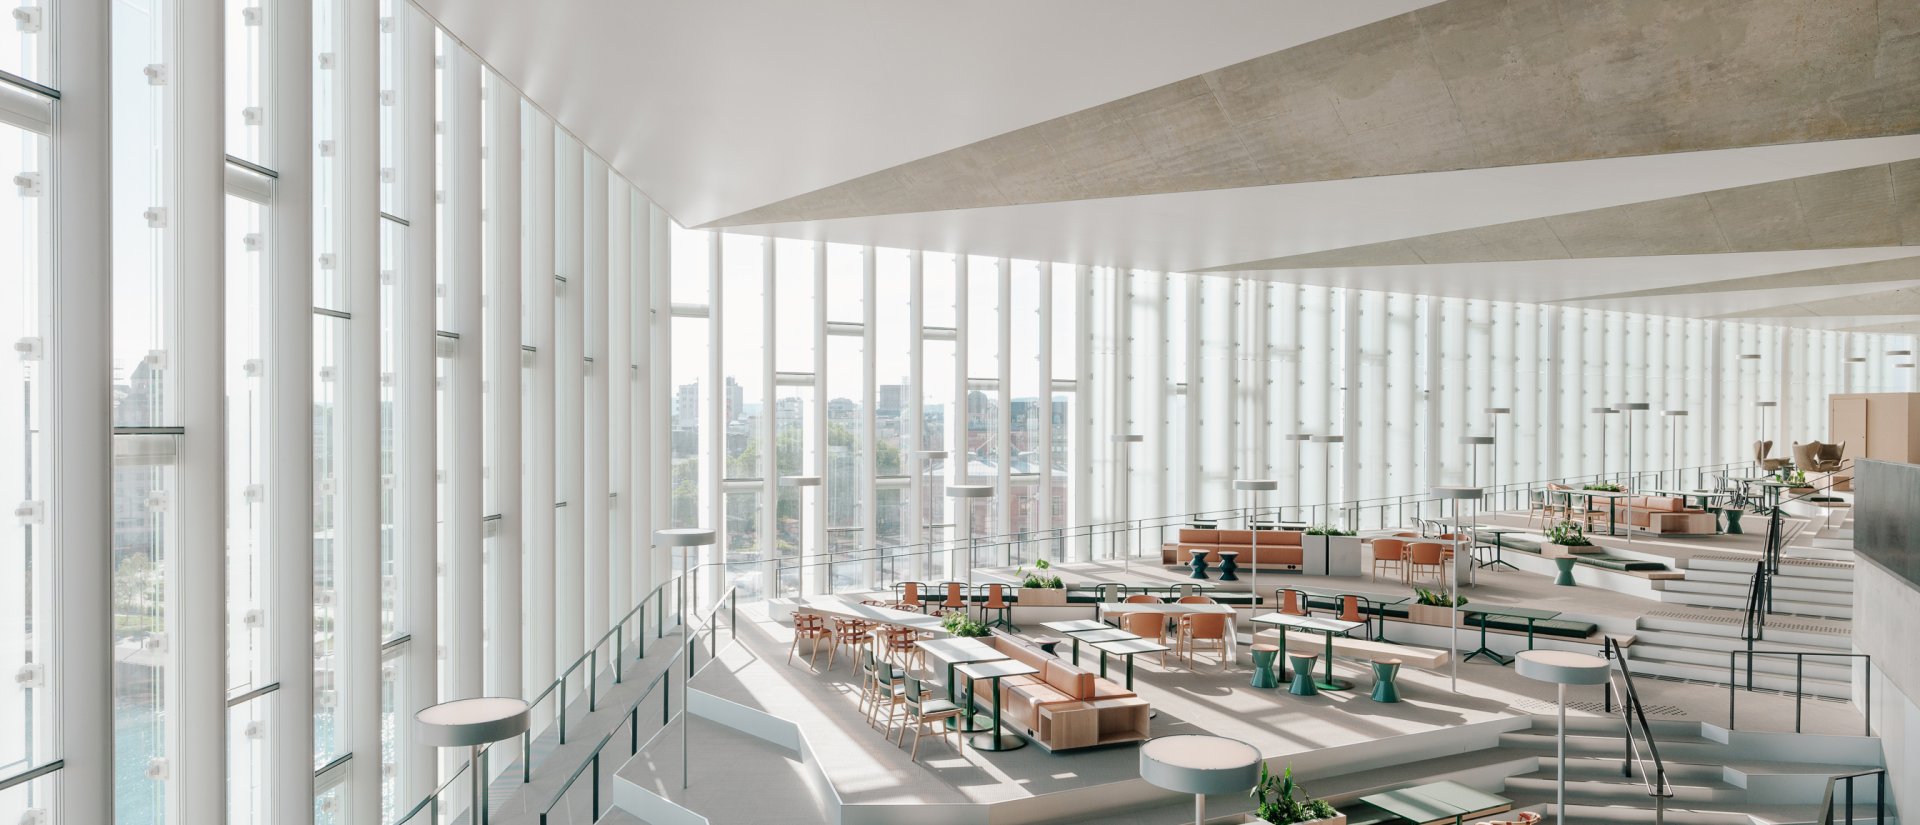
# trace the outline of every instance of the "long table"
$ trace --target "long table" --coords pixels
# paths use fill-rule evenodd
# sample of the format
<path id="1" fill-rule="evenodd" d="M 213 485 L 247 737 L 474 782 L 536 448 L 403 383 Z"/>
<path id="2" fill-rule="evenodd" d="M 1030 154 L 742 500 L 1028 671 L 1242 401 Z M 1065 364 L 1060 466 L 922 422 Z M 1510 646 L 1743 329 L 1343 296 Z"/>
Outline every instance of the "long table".
<path id="1" fill-rule="evenodd" d="M 1474 818 L 1510 810 L 1513 804 L 1510 799 L 1487 793 L 1453 781 L 1442 781 L 1360 797 L 1361 801 L 1374 805 L 1396 816 L 1418 825 L 1451 821 L 1457 825 L 1470 817 Z"/>
<path id="2" fill-rule="evenodd" d="M 1457 610 L 1464 613 L 1481 615 L 1480 629 L 1481 633 L 1480 648 L 1465 655 L 1462 660 L 1469 660 L 1478 655 L 1484 655 L 1503 665 L 1510 663 L 1511 659 L 1492 650 L 1487 643 L 1488 616 L 1500 616 L 1526 620 L 1528 627 L 1528 649 L 1533 650 L 1535 641 L 1534 627 L 1538 621 L 1551 620 L 1561 615 L 1559 611 L 1531 608 L 1495 605 L 1475 604 L 1458 606 Z"/>
<path id="3" fill-rule="evenodd" d="M 1170 616 L 1201 614 L 1225 615 L 1228 624 L 1225 640 L 1227 648 L 1227 661 L 1237 660 L 1237 617 L 1234 607 L 1215 603 L 1193 603 L 1103 602 L 1096 605 L 1096 615 L 1149 612 Z"/>
<path id="4" fill-rule="evenodd" d="M 1349 589 L 1332 588 L 1316 586 L 1289 586 L 1281 589 L 1292 589 L 1309 595 L 1327 598 L 1336 598 L 1349 595 L 1365 599 L 1377 608 L 1378 628 L 1373 641 L 1390 641 L 1385 637 L 1386 619 L 1384 608 L 1401 605 L 1411 601 L 1415 597 L 1407 595 L 1389 595 Z"/>
<path id="5" fill-rule="evenodd" d="M 1288 628 L 1319 632 L 1325 634 L 1325 678 L 1316 683 L 1316 687 L 1325 690 L 1344 690 L 1352 688 L 1353 683 L 1335 678 L 1333 671 L 1334 646 L 1333 638 L 1336 633 L 1343 635 L 1356 628 L 1365 627 L 1364 622 L 1351 622 L 1328 617 L 1310 616 L 1300 616 L 1278 613 L 1270 613 L 1253 617 L 1253 622 L 1274 625 L 1280 629 L 1279 646 L 1283 654 L 1286 649 L 1285 633 Z"/>
<path id="6" fill-rule="evenodd" d="M 942 618 L 920 613 L 870 605 L 833 601 L 809 602 L 796 606 L 796 612 L 809 613 L 838 618 L 860 620 L 909 628 L 916 630 L 946 633 Z"/>

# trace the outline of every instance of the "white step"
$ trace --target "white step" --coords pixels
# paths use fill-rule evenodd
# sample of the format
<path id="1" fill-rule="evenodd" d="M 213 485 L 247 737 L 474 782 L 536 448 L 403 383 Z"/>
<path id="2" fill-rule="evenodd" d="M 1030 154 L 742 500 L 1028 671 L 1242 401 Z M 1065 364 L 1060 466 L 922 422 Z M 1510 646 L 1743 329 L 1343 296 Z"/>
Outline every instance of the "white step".
<path id="1" fill-rule="evenodd" d="M 1708 764 L 1723 762 L 1730 757 L 1731 751 L 1726 744 L 1697 735 L 1662 733 L 1656 731 L 1656 740 L 1663 759 L 1670 763 L 1686 762 Z M 1624 743 L 1621 735 L 1569 731 L 1567 738 L 1567 753 L 1570 758 L 1620 759 L 1624 754 Z M 1556 753 L 1556 736 L 1552 726 L 1536 724 L 1532 729 L 1499 734 L 1499 743 L 1504 748 L 1551 757 Z"/>
<path id="2" fill-rule="evenodd" d="M 1569 761 L 1566 780 L 1567 799 L 1570 804 L 1589 803 L 1605 804 L 1631 798 L 1646 799 L 1649 794 L 1637 768 L 1632 776 L 1621 776 L 1621 760 L 1582 759 Z M 1680 778 L 1669 770 L 1668 783 L 1673 792 L 1668 805 L 1683 805 L 1687 803 L 1738 801 L 1745 796 L 1744 790 L 1715 777 Z M 1508 791 L 1529 790 L 1554 793 L 1557 782 L 1557 771 L 1551 766 L 1535 772 L 1509 777 L 1505 786 Z"/>
<path id="3" fill-rule="evenodd" d="M 1724 665 L 1712 666 L 1643 658 L 1632 660 L 1630 666 L 1633 673 L 1670 677 L 1717 684 L 1726 684 L 1728 672 Z M 1810 675 L 1799 683 L 1800 688 L 1806 695 L 1833 698 L 1848 698 L 1851 694 L 1850 683 L 1815 678 Z M 1757 689 L 1788 692 L 1795 689 L 1796 683 L 1793 676 L 1762 672 L 1757 668 L 1752 677 L 1752 686 Z M 1743 668 L 1736 676 L 1743 686 L 1748 681 Z"/>
<path id="4" fill-rule="evenodd" d="M 1783 565 L 1783 573 L 1774 577 L 1775 584 L 1797 590 L 1811 590 L 1853 593 L 1853 577 L 1839 578 L 1816 576 L 1788 575 L 1796 566 Z M 1662 582 L 1670 589 L 1679 582 L 1740 586 L 1742 593 L 1752 580 L 1752 570 L 1738 571 L 1688 568 L 1685 572 L 1685 579 Z"/>
<path id="5" fill-rule="evenodd" d="M 1822 559 L 1804 560 L 1784 558 L 1778 575 L 1787 576 L 1852 580 L 1853 568 L 1851 564 Z M 1689 571 L 1701 570 L 1743 573 L 1750 576 L 1759 558 L 1737 558 L 1714 556 L 1696 556 L 1686 561 L 1685 569 Z"/>
<path id="6" fill-rule="evenodd" d="M 1667 804 L 1663 821 L 1669 825 L 1811 825 L 1820 822 L 1818 801 L 1808 804 L 1784 806 L 1710 802 L 1687 804 Z M 1602 804 L 1568 802 L 1566 822 L 1582 825 L 1647 825 L 1655 821 L 1653 801 L 1642 794 L 1618 797 Z M 1517 789 L 1504 795 L 1514 800 L 1516 811 L 1527 810 L 1542 814 L 1547 822 L 1554 821 L 1550 813 L 1554 796 L 1552 789 L 1543 793 L 1529 789 Z M 1848 823 L 1843 812 L 1836 813 L 1834 825 L 1877 825 L 1872 806 L 1856 806 L 1854 821 Z M 1889 811 L 1884 825 L 1898 825 L 1898 819 Z"/>
<path id="7" fill-rule="evenodd" d="M 1852 619 L 1852 605 L 1802 601 L 1787 598 L 1785 593 L 1776 588 L 1771 604 L 1773 613 L 1779 613 L 1830 618 Z M 1707 607 L 1716 607 L 1732 609 L 1744 609 L 1747 597 L 1744 592 L 1738 595 L 1721 595 L 1664 591 L 1660 592 L 1662 602 Z"/>
<path id="8" fill-rule="evenodd" d="M 1722 674 L 1716 681 L 1724 682 L 1731 658 L 1736 673 L 1744 673 L 1748 666 L 1748 657 L 1731 657 L 1727 651 L 1647 644 L 1643 639 L 1631 647 L 1630 661 L 1642 660 L 1697 665 L 1718 670 Z M 1852 679 L 1851 660 L 1832 657 L 1805 657 L 1805 673 L 1807 677 L 1836 682 L 1848 682 Z M 1767 673 L 1791 677 L 1797 668 L 1796 657 L 1778 656 L 1753 656 L 1752 669 L 1757 673 Z M 1779 650 L 1780 648 L 1769 646 L 1766 650 Z"/>
<path id="9" fill-rule="evenodd" d="M 1851 588 L 1840 589 L 1829 584 L 1824 588 L 1810 589 L 1799 587 L 1801 583 L 1815 580 L 1779 577 L 1774 579 L 1773 591 L 1776 602 L 1783 601 L 1851 606 L 1854 598 Z M 1750 588 L 1749 582 L 1730 583 L 1690 578 L 1660 582 L 1662 590 L 1672 593 L 1720 597 L 1727 596 L 1744 598 Z"/>
<path id="10" fill-rule="evenodd" d="M 1672 633 L 1735 640 L 1743 650 L 1747 645 L 1740 637 L 1742 626 L 1740 613 L 1733 611 L 1717 611 L 1707 615 L 1721 620 L 1663 615 L 1658 611 L 1652 611 L 1638 619 L 1636 632 L 1638 638 L 1658 641 L 1660 635 Z M 1763 644 L 1772 645 L 1777 644 L 1822 649 L 1849 650 L 1851 643 L 1850 625 L 1829 620 L 1799 620 L 1797 624 L 1830 627 L 1847 632 L 1823 632 L 1797 628 L 1795 620 L 1789 617 L 1769 616 Z M 1695 645 L 1693 638 L 1672 638 L 1668 643 L 1678 646 L 1704 646 L 1706 641 Z"/>

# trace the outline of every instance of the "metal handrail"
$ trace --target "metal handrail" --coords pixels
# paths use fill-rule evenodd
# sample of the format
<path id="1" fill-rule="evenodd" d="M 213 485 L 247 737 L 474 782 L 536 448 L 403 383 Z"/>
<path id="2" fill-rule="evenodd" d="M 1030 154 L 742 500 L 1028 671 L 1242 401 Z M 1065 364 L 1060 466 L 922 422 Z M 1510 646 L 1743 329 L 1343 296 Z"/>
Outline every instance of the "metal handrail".
<path id="1" fill-rule="evenodd" d="M 405 825 L 423 811 L 429 811 L 428 823 L 439 823 L 439 805 L 451 786 L 471 767 L 471 763 L 461 763 L 452 773 L 446 781 L 404 813 L 395 821 L 395 825 Z M 491 751 L 494 745 L 490 744 L 481 747 L 483 756 Z"/>
<path id="2" fill-rule="evenodd" d="M 1663 822 L 1665 801 L 1675 795 L 1664 767 L 1652 729 L 1646 718 L 1643 705 L 1632 679 L 1625 650 L 1610 636 L 1603 641 L 1605 654 L 1621 677 L 1624 688 L 1617 687 L 1610 672 L 1605 700 L 1609 713 L 1618 693 L 1626 746 L 1626 753 L 1622 765 L 1622 775 L 1631 777 L 1634 768 L 1639 767 L 1643 785 L 1655 802 L 1655 824 Z M 1634 734 L 1636 722 L 1646 745 L 1646 755 L 1641 753 Z M 1648 767 L 1649 759 L 1653 765 L 1650 773 Z"/>
<path id="3" fill-rule="evenodd" d="M 1773 612 L 1774 576 L 1778 573 L 1785 554 L 1785 538 L 1782 520 L 1785 504 L 1807 500 L 1833 490 L 1841 481 L 1839 473 L 1851 468 L 1852 459 L 1841 461 L 1842 466 L 1823 479 L 1825 486 L 1809 485 L 1809 492 L 1757 507 L 1756 512 L 1764 512 L 1768 517 L 1766 536 L 1763 545 L 1763 556 L 1750 580 L 1747 597 L 1743 606 L 1742 637 L 1751 649 L 1754 642 L 1763 640 L 1767 615 Z"/>
<path id="4" fill-rule="evenodd" d="M 638 739 L 638 711 L 655 689 L 666 683 L 666 678 L 674 672 L 674 665 L 684 656 L 687 661 L 687 682 L 697 675 L 700 669 L 717 661 L 720 651 L 717 636 L 717 614 L 724 606 L 729 612 L 729 647 L 737 638 L 737 588 L 730 588 L 705 615 L 706 620 L 697 625 L 689 624 L 686 642 L 626 709 L 630 756 L 652 745 L 671 723 L 675 715 L 685 717 L 689 698 L 683 695 L 683 705 L 678 715 L 671 712 L 671 688 L 662 691 L 662 726 L 643 746 Z M 597 821 L 602 814 L 600 780 L 601 753 L 620 728 L 616 723 L 595 745 L 591 752 L 560 786 L 548 804 L 538 815 L 538 825 L 548 825 L 550 815 L 560 804 L 581 776 L 591 770 L 590 821 Z M 708 631 L 711 649 L 711 654 L 706 665 L 696 666 L 697 636 L 702 629 Z"/>
<path id="5" fill-rule="evenodd" d="M 1854 812 L 1855 805 L 1854 780 L 1867 776 L 1874 776 L 1876 780 L 1875 805 L 1875 825 L 1884 825 L 1886 820 L 1887 800 L 1887 768 L 1881 767 L 1845 774 L 1830 775 L 1827 779 L 1822 806 L 1822 814 L 1818 825 L 1835 825 L 1835 785 L 1843 780 L 1846 784 L 1845 796 L 1846 818 L 1842 821 L 1850 825 L 1855 821 Z"/>
<path id="6" fill-rule="evenodd" d="M 1804 690 L 1804 671 L 1806 657 L 1815 656 L 1849 659 L 1862 659 L 1870 673 L 1872 658 L 1871 654 L 1833 651 L 1729 650 L 1728 709 L 1727 730 L 1735 730 L 1736 699 L 1739 687 L 1738 666 L 1739 657 L 1747 656 L 1746 682 L 1745 689 L 1749 692 L 1753 691 L 1753 660 L 1755 656 L 1793 656 L 1796 661 L 1795 685 L 1793 691 L 1795 702 L 1795 734 L 1802 731 Z M 1863 681 L 1865 689 L 1863 735 L 1872 736 L 1872 679 L 1867 679 Z"/>

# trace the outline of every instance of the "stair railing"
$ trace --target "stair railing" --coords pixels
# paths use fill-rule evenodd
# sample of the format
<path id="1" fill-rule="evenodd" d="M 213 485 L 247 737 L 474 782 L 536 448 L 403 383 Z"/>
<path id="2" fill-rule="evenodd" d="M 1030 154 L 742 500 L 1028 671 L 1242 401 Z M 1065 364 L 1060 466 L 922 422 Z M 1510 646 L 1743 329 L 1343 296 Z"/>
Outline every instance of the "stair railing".
<path id="1" fill-rule="evenodd" d="M 1808 500 L 1832 491 L 1843 480 L 1840 474 L 1853 467 L 1850 459 L 1842 462 L 1841 467 L 1831 472 L 1822 480 L 1823 486 L 1814 486 L 1806 493 L 1762 505 L 1756 509 L 1768 516 L 1762 559 L 1757 565 L 1750 582 L 1746 601 L 1743 607 L 1742 636 L 1751 651 L 1755 642 L 1763 640 L 1767 615 L 1774 612 L 1774 576 L 1778 574 L 1783 560 L 1786 543 L 1783 520 L 1785 504 Z"/>
<path id="2" fill-rule="evenodd" d="M 1818 825 L 1835 825 L 1836 804 L 1835 787 L 1844 781 L 1845 819 L 1840 821 L 1851 825 L 1857 821 L 1855 817 L 1855 780 L 1872 775 L 1877 785 L 1874 800 L 1874 813 L 1876 825 L 1885 825 L 1887 806 L 1887 768 L 1881 767 L 1845 774 L 1828 776 L 1822 806 L 1822 813 Z"/>
<path id="3" fill-rule="evenodd" d="M 1866 671 L 1871 672 L 1871 654 L 1832 651 L 1729 650 L 1728 711 L 1727 730 L 1735 730 L 1736 699 L 1741 686 L 1737 668 L 1741 656 L 1746 657 L 1745 690 L 1753 691 L 1754 660 L 1756 656 L 1794 657 L 1796 664 L 1793 694 L 1795 701 L 1795 733 L 1802 732 L 1803 712 L 1802 703 L 1807 694 L 1804 690 L 1805 667 L 1806 657 L 1813 656 L 1844 659 L 1850 661 L 1856 659 L 1863 660 Z M 1872 736 L 1872 679 L 1864 679 L 1863 683 L 1865 688 L 1863 735 Z"/>
<path id="4" fill-rule="evenodd" d="M 1625 650 L 1613 637 L 1606 637 L 1604 643 L 1605 657 L 1615 665 L 1609 675 L 1604 705 L 1609 713 L 1617 703 L 1621 714 L 1625 741 L 1625 755 L 1622 762 L 1622 776 L 1632 777 L 1637 766 L 1646 792 L 1654 801 L 1656 825 L 1663 823 L 1666 800 L 1675 795 L 1660 755 L 1653 731 L 1646 717 L 1644 705 L 1634 685 Z M 1614 671 L 1620 676 L 1620 683 L 1614 681 Z M 1634 734 L 1637 726 L 1639 737 Z"/>

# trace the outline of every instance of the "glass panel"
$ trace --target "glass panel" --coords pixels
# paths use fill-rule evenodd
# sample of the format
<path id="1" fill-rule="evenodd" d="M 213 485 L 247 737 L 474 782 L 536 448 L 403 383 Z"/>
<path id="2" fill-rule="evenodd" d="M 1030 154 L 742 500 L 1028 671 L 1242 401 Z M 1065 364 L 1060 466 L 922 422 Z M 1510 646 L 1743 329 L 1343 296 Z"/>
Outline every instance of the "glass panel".
<path id="1" fill-rule="evenodd" d="M 144 77 L 145 67 L 168 62 L 163 35 L 174 4 L 162 1 L 145 5 L 117 4 L 112 17 L 114 77 L 118 78 L 112 99 L 114 169 L 145 171 L 112 175 L 113 311 L 113 369 L 116 426 L 165 426 L 179 423 L 172 402 L 173 379 L 168 358 L 176 300 L 169 198 L 174 142 L 167 125 L 170 86 L 149 84 Z"/>
<path id="2" fill-rule="evenodd" d="M 834 322 L 864 323 L 864 249 L 859 246 L 837 243 L 827 243 L 827 289 L 825 298 L 827 319 Z"/>
<path id="3" fill-rule="evenodd" d="M 399 194 L 402 190 L 403 154 L 401 127 L 407 101 L 403 98 L 404 30 L 412 21 L 412 11 L 409 5 L 398 0 L 380 0 L 379 71 L 380 75 L 379 106 L 380 156 L 380 201 L 382 211 L 399 215 Z"/>
<path id="4" fill-rule="evenodd" d="M 968 336 L 967 366 L 969 378 L 997 378 L 1001 376 L 999 356 L 998 327 L 1000 260 L 978 256 L 969 256 L 967 267 Z"/>
<path id="5" fill-rule="evenodd" d="M 1073 419 L 1077 412 L 1075 405 L 1076 391 L 1055 391 L 1051 393 L 1052 441 L 1050 447 L 1051 457 L 1047 471 L 1052 474 L 1053 484 L 1050 504 L 1053 525 L 1058 527 L 1078 524 L 1077 514 L 1070 513 L 1070 488 L 1072 480 L 1071 469 L 1074 465 L 1071 436 Z"/>
<path id="6" fill-rule="evenodd" d="M 861 338 L 849 336 L 829 336 L 828 341 L 828 372 L 825 391 L 827 399 L 827 445 L 825 473 L 829 549 L 838 560 L 856 557 L 867 544 L 864 535 L 864 513 L 861 505 L 862 491 L 870 469 L 865 458 L 867 436 L 862 402 L 863 342 Z M 860 565 L 838 565 L 835 569 L 835 589 L 854 586 L 860 582 Z"/>
<path id="7" fill-rule="evenodd" d="M 41 513 L 45 508 L 43 433 L 48 425 L 40 378 L 43 373 L 40 298 L 51 268 L 44 250 L 48 198 L 29 195 L 14 185 L 0 191 L 0 292 L 8 297 L 0 303 L 0 340 L 28 346 L 11 358 L 0 358 L 0 468 L 0 497 Z M 43 640 L 49 637 L 50 532 L 41 518 L 17 518 L 0 525 L 0 581 L 8 582 L 0 601 L 0 668 L 13 671 L 17 678 L 0 680 L 0 775 L 10 775 L 55 757 L 50 727 L 54 695 Z M 18 163 L 23 175 L 45 175 L 48 141 L 36 135 L 0 124 L 0 157 Z M 0 798 L 25 804 L 29 793 L 20 792 Z M 8 803 L 0 800 L 0 821 L 8 821 Z"/>
<path id="8" fill-rule="evenodd" d="M 726 465 L 723 479 L 761 479 L 761 416 L 765 395 L 764 265 L 766 240 L 757 236 L 726 234 L 724 238 L 722 286 L 724 292 L 723 391 L 722 423 L 725 430 Z M 736 517 L 729 503 L 729 524 Z"/>
<path id="9" fill-rule="evenodd" d="M 686 229 L 675 223 L 670 223 L 670 299 L 673 303 L 703 305 L 709 302 L 709 281 L 711 262 L 711 233 Z"/>
<path id="10" fill-rule="evenodd" d="M 738 597 L 742 600 L 755 600 L 765 597 L 766 568 L 763 562 L 764 553 L 760 540 L 761 493 L 755 491 L 736 491 L 725 494 L 727 539 L 726 558 L 731 586 L 738 588 Z"/>
<path id="11" fill-rule="evenodd" d="M 167 762 L 165 707 L 166 668 L 171 664 L 172 650 L 166 634 L 167 609 L 165 579 L 167 557 L 175 537 L 173 520 L 167 517 L 171 498 L 178 488 L 174 466 L 130 459 L 116 462 L 113 472 L 114 528 L 114 579 L 112 585 L 114 629 L 114 802 L 116 823 L 159 823 L 165 821 Z M 137 456 L 177 451 L 177 436 L 116 436 L 116 452 Z"/>
<path id="12" fill-rule="evenodd" d="M 383 222 L 381 250 L 382 258 L 380 368 L 380 462 L 381 484 L 380 501 L 381 563 L 381 636 L 383 640 L 395 635 L 398 619 L 397 599 L 401 588 L 401 562 L 397 516 L 397 401 L 397 350 L 399 339 L 399 304 L 397 292 L 398 276 L 405 251 L 405 228 L 391 222 Z"/>
<path id="13" fill-rule="evenodd" d="M 775 415 L 776 436 L 776 472 L 782 477 L 809 474 L 806 468 L 816 466 L 816 438 L 812 424 L 814 413 L 812 387 L 778 387 Z M 776 514 L 778 553 L 784 568 L 781 572 L 780 593 L 797 593 L 800 584 L 799 571 L 795 566 L 815 548 L 811 534 L 806 533 L 805 518 L 810 515 L 802 505 L 812 497 L 803 495 L 802 488 L 780 486 Z"/>
<path id="14" fill-rule="evenodd" d="M 270 693 L 229 708 L 227 739 L 228 784 L 228 825 L 264 825 L 268 824 L 270 728 L 272 704 L 276 697 Z"/>
<path id="15" fill-rule="evenodd" d="M 225 66 L 226 154 L 272 167 L 266 156 L 267 130 L 264 103 L 264 89 L 267 78 L 267 11 L 260 0 L 225 0 L 226 52 Z M 7 45 L 0 45 L 0 56 L 6 53 Z"/>
<path id="16" fill-rule="evenodd" d="M 1077 313 L 1076 266 L 1056 263 L 1052 265 L 1051 294 L 1052 378 L 1056 380 L 1071 380 L 1077 378 L 1078 366 L 1078 335 L 1080 327 Z"/>
<path id="17" fill-rule="evenodd" d="M 927 252 L 922 255 L 923 294 L 926 305 L 924 309 L 923 324 L 929 327 L 954 328 L 956 324 L 957 289 L 955 256 L 945 253 Z"/>
<path id="18" fill-rule="evenodd" d="M 814 256 L 812 243 L 778 238 L 775 242 L 775 263 L 774 284 L 777 306 L 789 309 L 778 313 L 772 320 L 775 327 L 774 347 L 775 369 L 779 371 L 810 373 L 815 370 L 814 357 L 816 334 L 816 322 L 813 310 L 815 299 Z"/>
<path id="19" fill-rule="evenodd" d="M 314 306 L 347 311 L 342 252 L 346 181 L 342 165 L 345 158 L 342 147 L 346 106 L 342 94 L 344 82 L 335 60 L 318 60 L 313 74 L 313 138 L 316 146 L 313 162 L 313 249 L 316 263 L 313 270 Z M 312 3 L 314 47 L 317 54 L 332 55 L 340 52 L 345 43 L 342 27 L 342 0 L 316 0 Z"/>
<path id="20" fill-rule="evenodd" d="M 33 818 L 50 814 L 54 808 L 54 796 L 62 773 L 57 772 L 0 791 L 0 821 L 28 823 L 43 821 L 51 825 L 62 822 L 58 817 L 49 817 L 43 820 Z"/>
<path id="21" fill-rule="evenodd" d="M 949 438 L 947 422 L 950 415 L 958 416 L 954 409 L 956 345 L 951 341 L 927 340 L 925 344 L 922 430 L 920 443 L 924 449 L 951 451 L 956 447 Z M 921 486 L 923 497 L 922 504 L 923 524 L 941 524 L 950 522 L 944 488 L 948 474 L 949 459 L 923 460 L 918 463 L 926 474 Z M 933 540 L 935 536 L 925 536 L 926 540 Z"/>
<path id="22" fill-rule="evenodd" d="M 315 366 L 313 419 L 314 491 L 314 592 L 315 768 L 325 764 L 339 754 L 335 731 L 335 714 L 340 704 L 337 689 L 338 652 L 335 639 L 338 604 L 337 584 L 341 559 L 337 557 L 337 534 L 344 526 L 341 475 L 346 424 L 344 411 L 349 323 L 342 319 L 315 315 L 313 337 Z"/>
<path id="23" fill-rule="evenodd" d="M 47 82 L 50 77 L 52 34 L 57 15 L 45 9 L 49 3 L 19 4 L 9 37 L 0 37 L 0 69 L 32 80 Z"/>
<path id="24" fill-rule="evenodd" d="M 269 451 L 266 441 L 268 400 L 262 330 L 266 282 L 265 209 L 257 204 L 232 196 L 227 197 L 225 350 L 227 497 L 227 670 L 229 691 L 242 692 L 264 684 L 268 675 L 267 632 L 260 618 L 270 596 L 264 489 Z"/>
<path id="25" fill-rule="evenodd" d="M 910 386 L 912 349 L 907 308 L 911 297 L 911 255 L 903 250 L 881 248 L 873 250 L 876 256 L 875 305 L 875 397 L 874 470 L 880 477 L 901 475 L 907 472 L 907 458 L 902 454 L 909 443 L 907 418 L 911 393 L 920 389 Z M 881 547 L 890 543 L 881 539 Z"/>
<path id="26" fill-rule="evenodd" d="M 675 527 L 697 527 L 706 524 L 704 501 L 709 487 L 704 481 L 701 456 L 708 454 L 703 445 L 712 435 L 706 431 L 701 410 L 711 402 L 705 377 L 709 352 L 708 321 L 702 318 L 673 318 L 672 323 L 672 384 L 674 391 L 672 410 L 672 461 L 671 524 Z"/>

